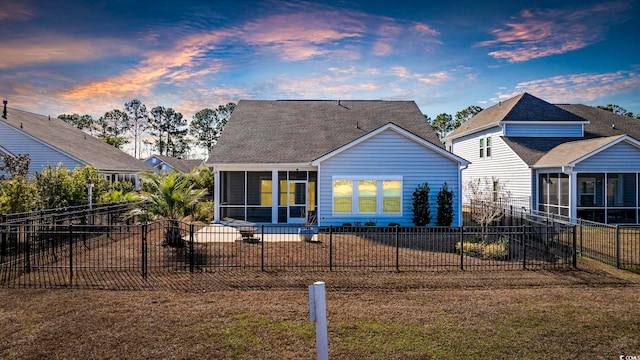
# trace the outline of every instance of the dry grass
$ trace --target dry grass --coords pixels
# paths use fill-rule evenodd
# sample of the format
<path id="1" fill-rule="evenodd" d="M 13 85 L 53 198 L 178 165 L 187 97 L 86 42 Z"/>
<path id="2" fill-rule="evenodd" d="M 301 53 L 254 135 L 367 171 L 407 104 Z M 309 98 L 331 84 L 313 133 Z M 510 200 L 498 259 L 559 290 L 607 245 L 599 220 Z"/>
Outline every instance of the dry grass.
<path id="1" fill-rule="evenodd" d="M 534 359 L 571 358 L 617 358 L 621 355 L 640 355 L 640 303 L 638 299 L 640 275 L 622 272 L 594 262 L 581 261 L 579 271 L 430 272 L 410 273 L 322 272 L 224 272 L 195 276 L 172 277 L 176 289 L 183 289 L 181 284 L 191 282 L 190 291 L 171 290 L 170 283 L 161 291 L 119 291 L 64 289 L 0 289 L 0 359 L 315 359 L 314 325 L 308 321 L 307 286 L 317 280 L 326 281 L 330 359 L 461 359 L 521 358 Z"/>

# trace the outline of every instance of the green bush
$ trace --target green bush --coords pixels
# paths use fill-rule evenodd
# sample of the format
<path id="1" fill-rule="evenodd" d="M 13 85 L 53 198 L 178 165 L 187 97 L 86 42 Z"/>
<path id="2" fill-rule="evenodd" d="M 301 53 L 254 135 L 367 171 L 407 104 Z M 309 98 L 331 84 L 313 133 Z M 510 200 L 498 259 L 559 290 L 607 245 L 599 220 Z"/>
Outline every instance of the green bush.
<path id="1" fill-rule="evenodd" d="M 37 194 L 35 185 L 31 183 L 23 176 L 16 176 L 11 179 L 4 181 L 0 181 L 0 213 L 6 214 L 11 213 L 29 212 L 37 208 Z"/>
<path id="2" fill-rule="evenodd" d="M 364 223 L 364 226 L 373 227 L 377 226 L 377 223 L 373 220 L 369 220 Z"/>
<path id="3" fill-rule="evenodd" d="M 193 220 L 197 221 L 210 222 L 214 217 L 214 201 L 203 201 L 197 203 L 196 206 L 195 212 L 193 215 Z"/>
<path id="4" fill-rule="evenodd" d="M 437 215 L 436 226 L 450 226 L 453 221 L 454 214 L 453 207 L 453 193 L 448 187 L 446 182 L 445 182 L 437 195 Z"/>
<path id="5" fill-rule="evenodd" d="M 425 182 L 417 187 L 414 192 L 412 198 L 412 205 L 413 215 L 412 222 L 417 226 L 425 226 L 429 224 L 431 220 L 429 197 L 430 188 L 427 182 Z"/>

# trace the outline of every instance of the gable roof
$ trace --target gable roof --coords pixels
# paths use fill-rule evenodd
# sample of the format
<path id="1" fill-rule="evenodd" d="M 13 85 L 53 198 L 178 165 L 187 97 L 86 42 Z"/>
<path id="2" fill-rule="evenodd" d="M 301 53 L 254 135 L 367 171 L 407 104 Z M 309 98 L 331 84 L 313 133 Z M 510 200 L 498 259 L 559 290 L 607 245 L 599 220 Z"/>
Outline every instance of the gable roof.
<path id="1" fill-rule="evenodd" d="M 561 144 L 565 144 L 559 151 L 569 154 L 573 153 L 577 154 L 600 142 L 586 142 L 584 140 L 614 137 L 622 135 L 627 135 L 636 140 L 640 140 L 640 120 L 582 104 L 564 104 L 556 106 L 586 120 L 590 123 L 584 125 L 584 138 L 556 137 L 545 138 L 541 137 L 501 137 L 508 146 L 528 165 L 540 165 L 539 160 L 549 152 Z M 605 145 L 608 140 L 602 140 Z"/>
<path id="2" fill-rule="evenodd" d="M 124 173 L 149 171 L 153 169 L 143 162 L 104 142 L 57 118 L 52 118 L 12 108 L 8 108 L 7 118 L 0 118 L 0 122 L 5 123 L 35 139 L 75 158 L 88 165 L 93 166 L 101 172 Z"/>
<path id="3" fill-rule="evenodd" d="M 417 106 L 413 101 L 370 101 L 300 100 L 240 100 L 222 133 L 218 142 L 213 148 L 207 164 L 256 164 L 277 163 L 290 164 L 309 163 L 387 124 L 392 123 L 442 149 L 443 145 Z"/>
<path id="4" fill-rule="evenodd" d="M 584 158 L 592 155 L 624 140 L 631 141 L 632 138 L 624 135 L 596 138 L 585 140 L 571 141 L 558 145 L 543 156 L 534 164 L 534 167 L 572 166 L 577 162 Z M 636 140 L 636 146 L 640 145 Z"/>
<path id="5" fill-rule="evenodd" d="M 457 163 L 461 166 L 465 166 L 469 164 L 469 162 L 462 158 L 452 153 L 447 151 L 441 147 L 435 145 L 403 129 L 392 123 L 389 123 L 359 138 L 344 146 L 324 155 L 319 158 L 314 160 L 312 163 L 315 167 L 323 161 L 332 157 L 346 150 L 371 138 L 387 130 L 393 131 L 449 159 Z"/>
<path id="6" fill-rule="evenodd" d="M 167 164 L 171 166 L 175 170 L 184 173 L 188 173 L 197 168 L 201 166 L 203 162 L 203 159 L 182 159 L 164 155 L 151 155 L 147 160 L 154 157 Z"/>
<path id="7" fill-rule="evenodd" d="M 491 127 L 497 126 L 502 122 L 537 122 L 542 121 L 565 122 L 587 122 L 584 118 L 529 94 L 526 92 L 483 110 L 446 136 L 445 140 L 450 140 Z"/>

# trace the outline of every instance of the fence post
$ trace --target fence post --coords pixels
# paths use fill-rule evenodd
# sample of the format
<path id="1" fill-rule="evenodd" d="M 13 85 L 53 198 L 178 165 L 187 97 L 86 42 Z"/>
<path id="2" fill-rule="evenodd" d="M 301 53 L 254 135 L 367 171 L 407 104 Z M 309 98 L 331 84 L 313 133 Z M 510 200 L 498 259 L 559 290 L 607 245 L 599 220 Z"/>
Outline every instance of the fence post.
<path id="1" fill-rule="evenodd" d="M 460 229 L 460 269 L 463 270 L 464 270 L 464 226 L 461 226 Z"/>
<path id="2" fill-rule="evenodd" d="M 72 287 L 73 285 L 73 224 L 69 224 L 69 245 L 68 243 L 69 249 L 69 286 Z"/>
<path id="3" fill-rule="evenodd" d="M 577 219 L 577 223 L 580 227 L 580 254 L 582 257 L 583 253 L 583 225 L 581 219 Z"/>
<path id="4" fill-rule="evenodd" d="M 264 264 L 264 245 L 265 241 L 264 237 L 264 223 L 261 227 L 262 238 L 260 242 L 261 246 L 261 271 L 265 271 Z"/>
<path id="5" fill-rule="evenodd" d="M 193 224 L 189 224 L 189 260 L 190 272 L 193 273 L 194 271 L 195 263 L 194 242 L 194 226 Z"/>
<path id="6" fill-rule="evenodd" d="M 7 232 L 6 215 L 2 213 L 1 220 L 1 226 L 0 230 L 1 234 L 0 253 L 1 256 L 6 256 L 7 254 Z"/>
<path id="7" fill-rule="evenodd" d="M 396 271 L 399 271 L 399 225 L 396 225 L 395 228 L 395 236 L 396 254 Z"/>
<path id="8" fill-rule="evenodd" d="M 142 230 L 142 270 L 141 268 L 143 280 L 147 278 L 147 271 L 148 263 L 147 265 L 148 257 L 148 253 L 147 234 L 148 226 L 146 222 L 142 225 L 141 232 Z"/>
<path id="9" fill-rule="evenodd" d="M 572 264 L 574 269 L 577 269 L 577 225 L 574 225 L 573 228 L 572 240 L 573 246 L 572 259 L 573 264 Z"/>
<path id="10" fill-rule="evenodd" d="M 615 242 L 616 250 L 615 248 L 616 254 L 616 267 L 619 268 L 621 267 L 620 254 L 620 228 L 619 224 L 615 224 Z"/>
<path id="11" fill-rule="evenodd" d="M 23 237 L 25 242 L 25 273 L 30 273 L 30 258 L 31 232 L 32 220 L 30 219 L 28 220 L 27 220 L 24 226 L 24 233 Z"/>
<path id="12" fill-rule="evenodd" d="M 333 225 L 330 225 L 329 230 L 329 270 L 331 271 L 333 270 L 332 266 L 333 254 L 332 248 L 333 230 Z"/>
<path id="13" fill-rule="evenodd" d="M 526 257 L 527 251 L 526 253 L 527 243 L 527 226 L 525 225 L 523 225 L 523 235 L 522 239 L 523 255 L 523 270 L 526 270 Z"/>

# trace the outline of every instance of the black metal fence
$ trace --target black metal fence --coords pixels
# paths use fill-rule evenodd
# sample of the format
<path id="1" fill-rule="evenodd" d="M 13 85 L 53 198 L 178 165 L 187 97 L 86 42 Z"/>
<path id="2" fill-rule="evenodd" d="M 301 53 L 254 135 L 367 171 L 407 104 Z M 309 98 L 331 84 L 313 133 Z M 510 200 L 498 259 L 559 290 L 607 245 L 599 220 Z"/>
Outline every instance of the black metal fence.
<path id="1" fill-rule="evenodd" d="M 353 269 L 371 271 L 480 270 L 505 270 L 551 268 L 570 268 L 576 266 L 576 234 L 573 226 L 556 226 L 552 229 L 547 226 L 533 224 L 513 226 L 477 227 L 317 227 L 309 240 L 301 239 L 296 226 L 264 226 L 234 227 L 218 225 L 201 225 L 164 221 L 148 224 L 136 225 L 99 223 L 87 224 L 21 224 L 5 223 L 0 225 L 4 247 L 0 255 L 0 285 L 7 287 L 77 287 L 118 288 L 124 277 L 129 285 L 133 279 L 142 287 L 152 278 L 167 275 L 218 272 L 237 269 L 268 271 L 307 269 L 323 271 L 348 271 Z M 170 247 L 168 237 L 179 233 L 180 240 Z"/>
<path id="2" fill-rule="evenodd" d="M 640 273 L 640 225 L 615 224 L 615 225 L 599 223 L 580 219 L 575 219 L 560 215 L 531 210 L 523 211 L 516 207 L 507 207 L 504 211 L 504 215 L 495 225 L 537 224 L 547 229 L 562 228 L 569 226 L 575 226 L 576 238 L 576 250 L 578 255 L 591 258 L 624 269 Z"/>

